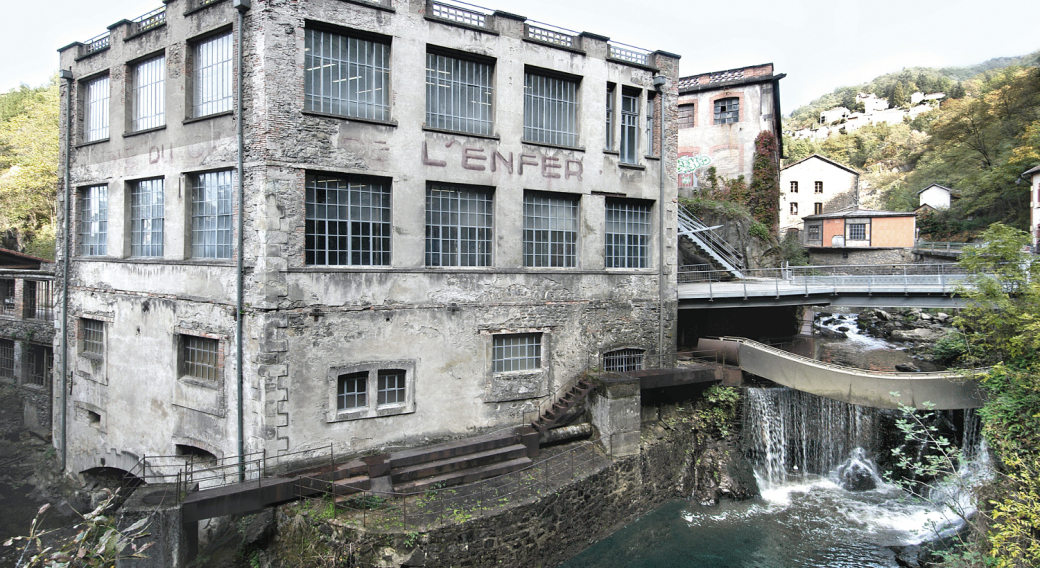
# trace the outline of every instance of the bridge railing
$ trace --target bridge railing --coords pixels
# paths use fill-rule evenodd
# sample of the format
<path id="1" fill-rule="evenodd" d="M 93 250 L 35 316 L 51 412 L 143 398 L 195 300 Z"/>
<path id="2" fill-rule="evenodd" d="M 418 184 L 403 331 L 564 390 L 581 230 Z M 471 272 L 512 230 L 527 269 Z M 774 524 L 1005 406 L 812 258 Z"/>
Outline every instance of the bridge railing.
<path id="1" fill-rule="evenodd" d="M 920 241 L 914 244 L 915 249 L 940 252 L 948 252 L 957 253 L 968 247 L 978 246 L 978 243 L 946 242 L 936 242 Z"/>

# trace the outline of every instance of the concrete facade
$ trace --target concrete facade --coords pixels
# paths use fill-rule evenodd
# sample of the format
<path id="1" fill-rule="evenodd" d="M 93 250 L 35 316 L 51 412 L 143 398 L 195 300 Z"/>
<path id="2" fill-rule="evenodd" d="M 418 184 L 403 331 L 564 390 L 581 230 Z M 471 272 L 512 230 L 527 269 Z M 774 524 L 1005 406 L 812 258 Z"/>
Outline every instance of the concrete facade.
<path id="1" fill-rule="evenodd" d="M 358 453 L 519 424 L 523 414 L 609 351 L 638 349 L 646 366 L 674 358 L 675 270 L 678 55 L 622 49 L 602 36 L 548 30 L 515 15 L 442 2 L 309 0 L 291 3 L 257 0 L 244 15 L 241 71 L 231 58 L 231 81 L 242 86 L 243 169 L 238 172 L 235 109 L 191 117 L 198 45 L 228 32 L 236 50 L 239 25 L 232 1 L 167 1 L 161 19 L 115 23 L 106 40 L 61 49 L 61 68 L 73 70 L 73 91 L 62 98 L 76 117 L 72 138 L 73 233 L 80 236 L 82 202 L 94 186 L 108 191 L 106 254 L 84 255 L 78 238 L 70 259 L 69 470 L 106 466 L 129 470 L 143 456 L 204 451 L 218 458 L 237 455 L 237 446 L 274 455 L 333 445 L 337 454 Z M 316 31 L 389 47 L 389 118 L 376 119 L 306 110 L 307 37 Z M 372 224 L 389 243 L 378 263 L 330 265 L 313 261 L 318 220 L 307 201 L 321 178 L 388 188 L 387 221 Z M 242 433 L 237 429 L 236 252 L 214 260 L 193 254 L 192 194 L 203 173 L 228 172 L 244 181 L 244 203 L 232 202 L 232 219 L 243 218 Z M 482 266 L 439 266 L 429 263 L 432 184 L 476 190 L 490 197 L 489 262 Z M 438 55 L 490 66 L 491 133 L 475 134 L 427 125 L 428 56 Z M 558 78 L 576 86 L 576 144 L 524 141 L 526 76 Z M 527 266 L 525 254 L 525 200 L 533 195 L 576 206 L 572 261 L 566 266 Z M 621 205 L 649 213 L 641 257 L 631 268 L 608 268 L 606 208 Z M 164 180 L 162 252 L 146 258 L 135 252 L 134 194 L 142 180 Z M 165 55 L 165 124 L 133 131 L 134 72 L 158 55 Z M 638 101 L 638 150 L 636 163 L 622 163 L 603 125 L 609 92 L 620 109 L 622 92 Z M 90 80 L 107 76 L 110 85 L 108 137 L 84 141 Z M 534 368 L 502 371 L 495 345 L 511 338 L 532 338 Z M 193 340 L 209 346 L 216 362 L 216 378 L 199 379 L 186 365 Z M 344 377 L 363 377 L 362 397 L 343 407 Z M 401 381 L 395 402 L 384 397 L 383 381 Z M 89 334 L 104 329 L 100 352 Z M 613 141 L 620 140 L 621 121 L 613 121 Z"/>
<path id="2" fill-rule="evenodd" d="M 679 83 L 679 184 L 681 194 L 691 195 L 704 184 L 709 168 L 715 167 L 717 175 L 729 178 L 743 177 L 750 182 L 753 164 L 755 138 L 764 130 L 776 134 L 780 145 L 781 122 L 779 92 L 779 82 L 786 74 L 774 74 L 773 64 L 760 65 L 683 77 Z M 729 101 L 736 101 L 737 116 L 732 117 L 716 116 L 716 111 L 721 109 Z M 778 152 L 783 156 L 782 145 Z"/>
<path id="3" fill-rule="evenodd" d="M 52 379 L 54 324 L 53 299 L 53 265 L 48 261 L 0 248 L 0 437 L 26 429 L 42 433 L 50 432 L 52 425 Z"/>
<path id="4" fill-rule="evenodd" d="M 854 169 L 819 155 L 815 154 L 797 162 L 784 166 L 780 173 L 780 200 L 779 209 L 781 234 L 793 229 L 797 230 L 801 229 L 804 217 L 822 213 L 832 213 L 857 206 L 859 202 L 858 193 L 859 173 Z"/>

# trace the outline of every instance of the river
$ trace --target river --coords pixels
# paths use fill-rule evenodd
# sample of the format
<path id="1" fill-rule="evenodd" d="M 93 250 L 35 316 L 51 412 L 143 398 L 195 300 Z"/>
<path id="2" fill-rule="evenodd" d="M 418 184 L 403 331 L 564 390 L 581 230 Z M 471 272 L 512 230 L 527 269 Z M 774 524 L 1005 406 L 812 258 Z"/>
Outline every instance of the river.
<path id="1" fill-rule="evenodd" d="M 915 498 L 881 478 L 873 461 L 878 452 L 890 450 L 879 446 L 878 412 L 780 388 L 747 388 L 744 399 L 743 450 L 755 466 L 761 496 L 746 502 L 725 502 L 710 508 L 691 501 L 672 501 L 627 526 L 560 566 L 564 568 L 602 568 L 625 567 L 658 568 L 793 568 L 898 567 L 895 551 L 956 532 L 964 523 L 956 513 L 972 513 L 972 503 L 964 490 L 989 474 L 983 450 L 950 484 L 931 488 L 932 501 Z M 821 359 L 878 370 L 892 370 L 895 364 L 912 361 L 902 346 L 857 334 L 852 313 L 849 338 L 818 340 L 814 350 Z"/>

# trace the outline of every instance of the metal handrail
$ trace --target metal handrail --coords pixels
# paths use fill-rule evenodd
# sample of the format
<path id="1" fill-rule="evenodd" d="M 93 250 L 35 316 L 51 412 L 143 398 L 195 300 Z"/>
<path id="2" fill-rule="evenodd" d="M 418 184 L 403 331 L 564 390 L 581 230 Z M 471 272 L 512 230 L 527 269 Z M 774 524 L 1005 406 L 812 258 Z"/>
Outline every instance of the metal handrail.
<path id="1" fill-rule="evenodd" d="M 534 422 L 527 419 L 529 415 L 534 414 L 535 419 L 541 416 L 545 410 L 549 408 L 562 397 L 562 394 L 574 387 L 585 375 L 580 373 L 558 388 L 552 393 L 536 405 L 534 409 L 528 410 L 524 410 L 521 415 L 521 427 L 529 426 Z"/>
<path id="2" fill-rule="evenodd" d="M 735 269 L 742 271 L 745 266 L 744 257 L 740 252 L 688 210 L 685 206 L 679 204 L 677 208 L 678 221 L 681 228 L 696 235 L 699 240 L 709 247 Z"/>
<path id="3" fill-rule="evenodd" d="M 954 252 L 961 251 L 966 248 L 980 246 L 976 243 L 948 242 L 934 242 L 922 241 L 914 244 L 914 248 L 922 250 Z"/>

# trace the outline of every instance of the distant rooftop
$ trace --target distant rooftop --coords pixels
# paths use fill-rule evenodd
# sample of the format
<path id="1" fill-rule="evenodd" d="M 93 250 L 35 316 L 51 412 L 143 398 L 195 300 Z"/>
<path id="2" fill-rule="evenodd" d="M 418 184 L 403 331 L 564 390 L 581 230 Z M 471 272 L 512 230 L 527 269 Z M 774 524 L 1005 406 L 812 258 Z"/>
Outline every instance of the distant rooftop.
<path id="1" fill-rule="evenodd" d="M 914 212 L 902 212 L 859 209 L 850 210 L 804 216 L 802 220 L 836 219 L 841 218 L 867 218 L 890 217 L 912 217 L 916 216 Z"/>
<path id="2" fill-rule="evenodd" d="M 755 65 L 732 69 L 703 73 L 679 78 L 679 89 L 680 93 L 725 87 L 743 84 L 759 83 L 784 78 L 786 74 L 773 75 L 774 68 L 772 63 Z"/>

